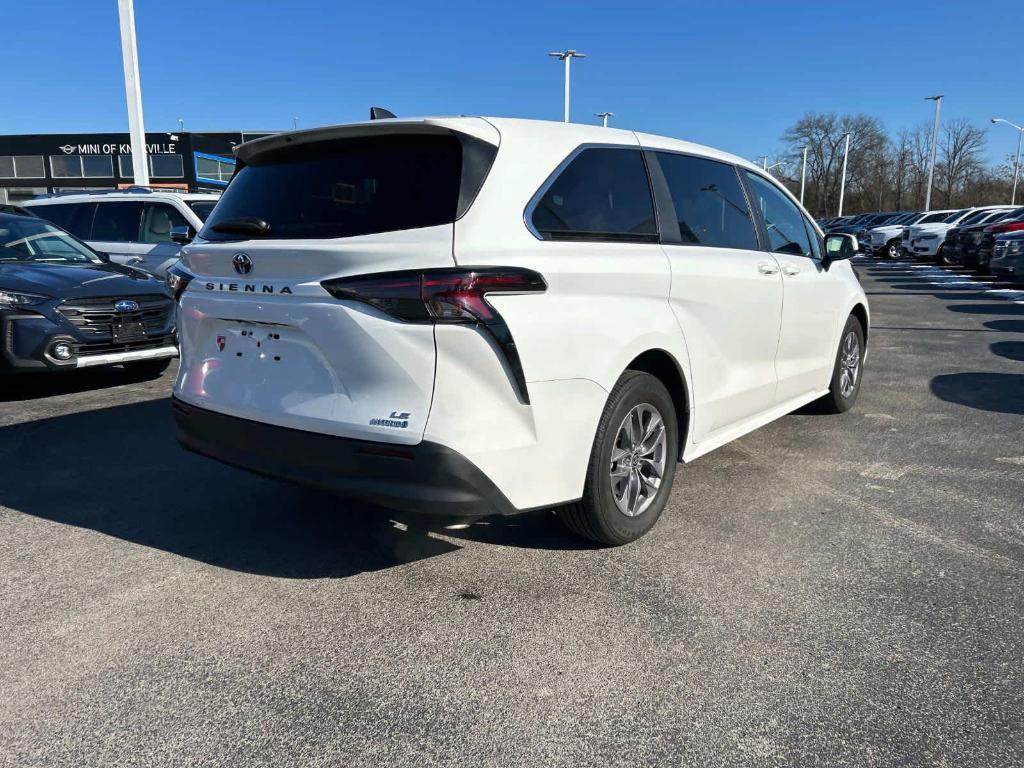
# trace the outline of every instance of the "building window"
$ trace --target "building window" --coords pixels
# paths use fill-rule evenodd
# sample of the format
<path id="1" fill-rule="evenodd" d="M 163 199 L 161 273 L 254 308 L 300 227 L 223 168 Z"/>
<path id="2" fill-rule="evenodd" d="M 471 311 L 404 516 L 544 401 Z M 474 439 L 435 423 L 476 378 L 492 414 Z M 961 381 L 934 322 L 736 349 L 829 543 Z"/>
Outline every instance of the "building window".
<path id="1" fill-rule="evenodd" d="M 147 161 L 150 176 L 158 178 L 180 178 L 184 177 L 183 164 L 183 158 L 180 154 L 160 155 L 147 154 Z M 120 155 L 118 159 L 119 167 L 119 173 L 122 178 L 134 178 L 134 172 L 133 159 L 131 155 Z"/>
<path id="2" fill-rule="evenodd" d="M 51 171 L 53 178 L 113 178 L 113 165 L 111 155 L 61 155 L 59 156 L 50 156 Z"/>
<path id="3" fill-rule="evenodd" d="M 203 153 L 195 152 L 196 173 L 197 181 L 225 185 L 230 181 L 235 169 L 235 160 L 227 158 Z"/>
<path id="4" fill-rule="evenodd" d="M 45 178 L 45 173 L 44 161 L 42 156 L 0 156 L 0 178 Z"/>

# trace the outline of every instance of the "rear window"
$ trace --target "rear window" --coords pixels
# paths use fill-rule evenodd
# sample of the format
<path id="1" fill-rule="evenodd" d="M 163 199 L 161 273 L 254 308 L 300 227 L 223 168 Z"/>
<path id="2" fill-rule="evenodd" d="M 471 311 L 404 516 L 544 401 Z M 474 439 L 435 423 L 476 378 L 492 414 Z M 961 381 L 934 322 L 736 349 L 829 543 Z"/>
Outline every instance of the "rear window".
<path id="1" fill-rule="evenodd" d="M 343 139 L 277 150 L 260 155 L 238 171 L 203 227 L 202 237 L 209 240 L 238 240 L 238 233 L 216 232 L 215 227 L 232 219 L 251 217 L 264 220 L 270 227 L 262 238 L 336 238 L 424 227 L 452 223 L 457 218 L 462 170 L 463 144 L 456 135 L 410 134 Z"/>
<path id="2" fill-rule="evenodd" d="M 187 201 L 188 206 L 194 211 L 200 220 L 200 221 L 205 222 L 216 205 L 216 201 Z"/>

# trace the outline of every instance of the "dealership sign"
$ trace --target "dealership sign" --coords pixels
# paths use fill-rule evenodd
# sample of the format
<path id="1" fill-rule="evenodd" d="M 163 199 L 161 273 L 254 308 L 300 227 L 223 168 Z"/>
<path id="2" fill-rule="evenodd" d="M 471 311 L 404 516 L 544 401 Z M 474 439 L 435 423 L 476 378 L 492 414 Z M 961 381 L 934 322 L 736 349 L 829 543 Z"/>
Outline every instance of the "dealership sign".
<path id="1" fill-rule="evenodd" d="M 68 143 L 58 147 L 65 155 L 76 154 L 92 155 L 105 154 L 131 154 L 131 143 L 107 143 L 77 144 Z M 177 154 L 176 143 L 162 143 L 146 144 L 146 152 L 153 155 L 164 154 Z"/>

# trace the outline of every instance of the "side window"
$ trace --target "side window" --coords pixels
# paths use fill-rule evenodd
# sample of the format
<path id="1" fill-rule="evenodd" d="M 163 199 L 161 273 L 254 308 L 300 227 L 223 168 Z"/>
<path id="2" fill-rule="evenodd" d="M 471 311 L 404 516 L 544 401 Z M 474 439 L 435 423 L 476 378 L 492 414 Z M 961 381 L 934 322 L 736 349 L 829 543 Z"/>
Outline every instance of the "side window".
<path id="1" fill-rule="evenodd" d="M 811 256 L 818 260 L 822 260 L 823 248 L 823 244 L 821 239 L 812 223 L 805 217 L 804 221 L 812 251 Z"/>
<path id="2" fill-rule="evenodd" d="M 188 226 L 188 223 L 181 213 L 172 206 L 165 203 L 146 203 L 144 208 L 142 225 L 141 242 L 146 243 L 171 243 L 170 232 L 172 227 Z"/>
<path id="3" fill-rule="evenodd" d="M 584 150 L 569 163 L 536 204 L 532 214 L 533 227 L 546 239 L 573 240 L 603 240 L 637 242 L 657 242 L 658 234 L 651 192 L 643 157 L 639 149 L 593 148 Z"/>
<path id="4" fill-rule="evenodd" d="M 761 212 L 768 234 L 770 250 L 776 253 L 813 257 L 813 252 L 807 230 L 804 225 L 803 217 L 798 208 L 779 190 L 775 186 L 758 175 L 748 171 L 746 173 L 751 185 L 755 203 Z"/>
<path id="5" fill-rule="evenodd" d="M 660 152 L 656 154 L 666 179 L 679 224 L 683 244 L 697 244 L 714 247 L 755 250 L 759 248 L 751 215 L 734 166 L 703 158 Z"/>
<path id="6" fill-rule="evenodd" d="M 93 223 L 91 239 L 95 241 L 108 242 L 139 242 L 139 227 L 143 204 L 135 201 L 111 201 L 97 203 L 97 209 Z"/>
<path id="7" fill-rule="evenodd" d="M 89 238 L 96 203 L 69 203 L 34 207 L 32 211 L 42 218 L 51 222 L 83 240 Z"/>

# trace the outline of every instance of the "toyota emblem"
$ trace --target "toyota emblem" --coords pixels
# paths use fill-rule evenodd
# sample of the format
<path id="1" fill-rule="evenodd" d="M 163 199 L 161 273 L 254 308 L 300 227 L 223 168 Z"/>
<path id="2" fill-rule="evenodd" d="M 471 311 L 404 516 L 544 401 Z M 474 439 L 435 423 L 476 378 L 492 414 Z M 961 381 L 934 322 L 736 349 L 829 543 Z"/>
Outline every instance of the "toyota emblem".
<path id="1" fill-rule="evenodd" d="M 250 257 L 245 252 L 238 252 L 232 256 L 232 263 L 236 272 L 241 275 L 247 275 L 252 272 L 253 267 L 253 263 Z"/>

